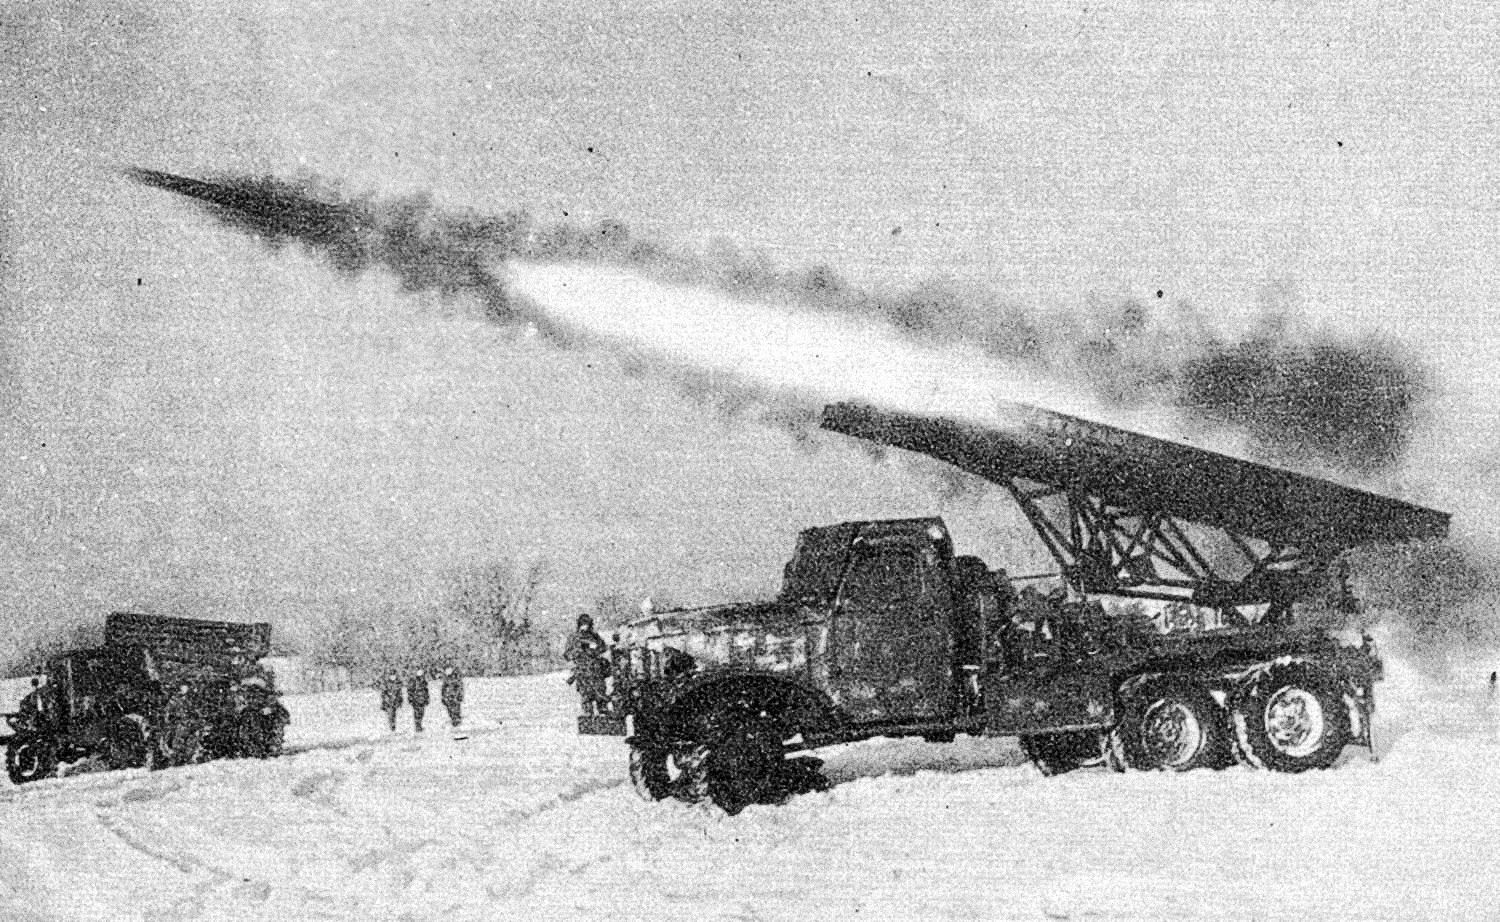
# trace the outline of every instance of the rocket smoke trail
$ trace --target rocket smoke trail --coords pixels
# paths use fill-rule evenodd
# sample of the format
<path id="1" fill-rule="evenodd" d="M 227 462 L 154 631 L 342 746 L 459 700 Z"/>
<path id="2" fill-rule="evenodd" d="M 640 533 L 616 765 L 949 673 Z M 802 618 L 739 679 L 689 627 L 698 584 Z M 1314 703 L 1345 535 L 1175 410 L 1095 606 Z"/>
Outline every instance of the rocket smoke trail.
<path id="1" fill-rule="evenodd" d="M 501 219 L 433 214 L 429 204 L 420 198 L 377 205 L 367 200 L 336 200 L 313 182 L 291 182 L 269 177 L 233 177 L 206 181 L 154 170 L 131 168 L 124 171 L 130 179 L 194 199 L 225 225 L 257 236 L 274 248 L 298 242 L 345 274 L 356 274 L 380 265 L 396 274 L 406 292 L 436 290 L 448 295 L 464 292 L 478 296 L 491 320 L 512 320 L 514 311 L 503 285 L 486 269 L 515 248 L 521 223 L 518 215 Z"/>
<path id="2" fill-rule="evenodd" d="M 270 179 L 243 179 L 221 182 L 210 182 L 149 169 L 129 168 L 124 173 L 136 181 L 193 198 L 214 208 L 217 216 L 225 222 L 260 234 L 273 243 L 299 240 L 326 253 L 342 269 L 354 271 L 367 267 L 370 259 L 363 245 L 375 231 L 373 215 L 355 205 L 320 201 L 293 185 Z"/>
<path id="3" fill-rule="evenodd" d="M 1373 339 L 1354 341 L 1301 331 L 1282 308 L 1267 308 L 1257 329 L 1244 339 L 1226 340 L 1212 333 L 1192 308 L 1122 300 L 1068 315 L 1050 315 L 997 301 L 982 291 L 962 295 L 933 286 L 895 294 L 872 293 L 846 284 L 827 266 L 783 272 L 723 246 L 708 258 L 691 257 L 631 237 L 624 224 L 610 220 L 591 227 L 538 223 L 522 210 L 495 216 L 440 211 L 424 196 L 382 201 L 344 196 L 317 181 L 231 176 L 204 181 L 152 170 L 129 169 L 131 179 L 195 199 L 225 225 L 255 234 L 273 248 L 299 242 L 346 274 L 380 266 L 394 273 L 404 290 L 476 295 L 490 320 L 504 324 L 531 323 L 558 342 L 587 332 L 587 325 L 566 331 L 514 294 L 498 268 L 508 261 L 612 264 L 663 282 L 716 291 L 742 300 L 793 304 L 802 316 L 836 315 L 894 330 L 904 342 L 982 352 L 995 364 L 1034 380 L 1068 382 L 1095 405 L 1127 411 L 1162 406 L 1205 426 L 1239 432 L 1261 461 L 1373 474 L 1399 463 L 1427 386 L 1427 373 L 1391 342 Z M 693 379 L 690 366 L 677 377 Z M 720 384 L 727 391 L 744 384 Z"/>

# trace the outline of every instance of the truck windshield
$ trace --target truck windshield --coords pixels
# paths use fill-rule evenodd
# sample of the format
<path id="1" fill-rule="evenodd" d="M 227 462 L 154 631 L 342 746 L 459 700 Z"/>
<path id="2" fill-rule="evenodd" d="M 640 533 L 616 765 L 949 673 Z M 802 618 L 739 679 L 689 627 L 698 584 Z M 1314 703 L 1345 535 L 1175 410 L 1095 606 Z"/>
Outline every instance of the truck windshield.
<path id="1" fill-rule="evenodd" d="M 872 548 L 861 555 L 851 567 L 845 588 L 845 601 L 854 607 L 875 606 L 919 598 L 924 594 L 923 572 L 914 549 L 905 546 Z"/>
<path id="2" fill-rule="evenodd" d="M 781 597 L 783 601 L 800 604 L 816 604 L 829 602 L 835 594 L 855 531 L 852 525 L 840 525 L 824 528 L 807 529 L 800 534 L 793 557 L 785 568 Z"/>

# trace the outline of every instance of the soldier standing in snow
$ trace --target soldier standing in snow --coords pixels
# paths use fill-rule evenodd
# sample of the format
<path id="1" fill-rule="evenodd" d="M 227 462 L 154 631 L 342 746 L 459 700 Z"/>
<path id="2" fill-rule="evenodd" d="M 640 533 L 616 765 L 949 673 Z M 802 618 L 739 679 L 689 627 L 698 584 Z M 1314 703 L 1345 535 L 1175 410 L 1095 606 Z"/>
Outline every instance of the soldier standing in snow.
<path id="1" fill-rule="evenodd" d="M 428 684 L 428 677 L 425 670 L 416 670 L 409 678 L 406 685 L 406 694 L 413 711 L 414 723 L 416 732 L 422 732 L 424 711 L 430 700 Z"/>
<path id="2" fill-rule="evenodd" d="M 605 682 L 609 672 L 609 663 L 605 658 L 607 647 L 601 636 L 595 631 L 592 617 L 584 613 L 577 618 L 577 629 L 571 637 L 564 653 L 565 657 L 573 663 L 573 672 L 567 681 L 575 686 L 581 700 L 582 713 L 586 716 L 592 716 L 602 713 L 607 706 L 608 700 Z"/>
<path id="3" fill-rule="evenodd" d="M 448 714 L 452 728 L 461 725 L 461 707 L 464 695 L 463 675 L 453 665 L 445 667 L 441 676 L 440 699 Z"/>
<path id="4" fill-rule="evenodd" d="M 400 677 L 396 670 L 391 670 L 382 679 L 379 684 L 381 707 L 386 713 L 391 732 L 395 732 L 397 714 L 403 702 L 403 689 Z"/>

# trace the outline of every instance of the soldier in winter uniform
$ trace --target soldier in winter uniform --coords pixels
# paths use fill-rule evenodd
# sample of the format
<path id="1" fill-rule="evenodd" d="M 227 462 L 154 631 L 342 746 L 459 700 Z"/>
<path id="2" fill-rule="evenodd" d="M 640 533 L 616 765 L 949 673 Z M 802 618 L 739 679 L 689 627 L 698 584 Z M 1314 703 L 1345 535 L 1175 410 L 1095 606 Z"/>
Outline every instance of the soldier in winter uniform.
<path id="1" fill-rule="evenodd" d="M 403 702 L 403 688 L 399 673 L 395 670 L 390 670 L 381 680 L 379 684 L 381 707 L 386 713 L 391 732 L 395 732 L 397 714 Z"/>
<path id="2" fill-rule="evenodd" d="M 573 671 L 568 681 L 575 686 L 581 700 L 582 713 L 587 717 L 603 713 L 608 705 L 606 679 L 609 673 L 609 663 L 606 657 L 608 649 L 603 639 L 595 630 L 591 616 L 584 614 L 577 618 L 577 631 L 570 637 L 564 656 L 573 663 Z"/>
<path id="3" fill-rule="evenodd" d="M 441 676 L 440 699 L 448 714 L 452 728 L 461 725 L 461 707 L 464 695 L 463 674 L 455 667 L 450 665 L 444 668 Z"/>
<path id="4" fill-rule="evenodd" d="M 425 671 L 419 670 L 412 673 L 407 681 L 406 688 L 407 699 L 412 707 L 415 729 L 418 733 L 423 731 L 423 716 L 430 699 L 428 684 L 428 677 Z"/>

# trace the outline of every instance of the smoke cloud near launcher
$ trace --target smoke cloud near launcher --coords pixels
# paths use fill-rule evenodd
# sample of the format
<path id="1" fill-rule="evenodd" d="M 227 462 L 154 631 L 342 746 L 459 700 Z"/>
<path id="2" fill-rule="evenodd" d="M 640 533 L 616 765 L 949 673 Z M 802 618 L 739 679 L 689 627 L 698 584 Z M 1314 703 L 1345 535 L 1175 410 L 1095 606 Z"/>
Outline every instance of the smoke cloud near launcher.
<path id="1" fill-rule="evenodd" d="M 990 422 L 994 400 L 1030 403 L 1170 438 L 1210 443 L 1262 461 L 1366 484 L 1398 471 L 1431 385 L 1429 372 L 1397 343 L 1374 337 L 1354 339 L 1308 327 L 1286 301 L 1268 300 L 1247 330 L 1234 337 L 1217 330 L 1198 309 L 1164 298 L 1095 300 L 1084 313 L 1065 314 L 1007 304 L 984 292 L 932 285 L 897 294 L 861 290 L 824 265 L 784 270 L 724 245 L 698 256 L 636 238 L 623 223 L 543 223 L 521 210 L 492 215 L 438 209 L 426 196 L 383 200 L 345 194 L 327 180 L 229 176 L 203 180 L 131 168 L 133 180 L 190 197 L 225 226 L 254 235 L 273 249 L 298 243 L 342 273 L 391 272 L 406 292 L 472 297 L 490 322 L 538 334 L 561 348 L 584 343 L 614 350 L 626 365 L 674 380 L 685 393 L 806 433 L 824 401 L 854 398 L 893 409 Z M 1383 575 L 1364 582 L 1412 647 L 1439 653 L 1457 644 L 1493 640 L 1473 608 L 1492 595 L 1485 569 L 1458 553 L 1425 557 L 1423 567 L 1392 564 L 1405 558 L 1367 555 L 1356 564 Z M 1454 586 L 1438 600 L 1390 573 L 1429 572 L 1436 566 Z M 1420 597 L 1407 624 L 1401 597 Z"/>

